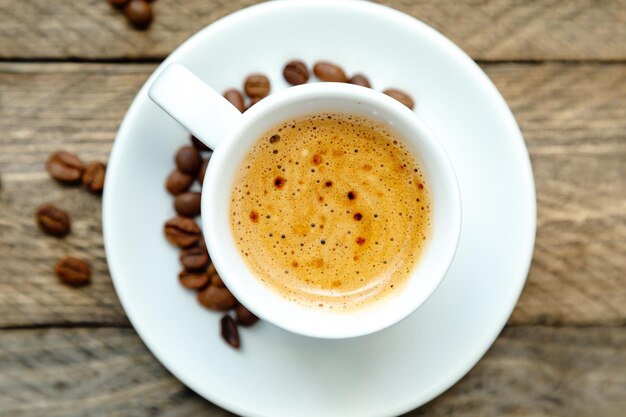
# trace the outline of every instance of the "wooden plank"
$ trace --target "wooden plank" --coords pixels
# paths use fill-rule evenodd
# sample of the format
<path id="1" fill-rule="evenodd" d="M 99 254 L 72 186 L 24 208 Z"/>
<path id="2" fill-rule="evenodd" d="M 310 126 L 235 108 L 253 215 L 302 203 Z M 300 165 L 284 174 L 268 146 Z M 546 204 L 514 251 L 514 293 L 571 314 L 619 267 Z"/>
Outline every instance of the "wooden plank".
<path id="1" fill-rule="evenodd" d="M 199 415 L 215 417 L 231 415 L 197 396 L 172 377 L 145 348 L 132 329 L 38 329 L 0 332 L 0 414 L 16 417 L 32 417 L 44 415 L 48 417 L 97 416 L 186 416 Z M 571 328 L 520 327 L 506 329 L 483 359 L 467 376 L 443 395 L 407 416 L 464 416 L 471 415 L 494 416 L 619 416 L 626 406 L 626 328 Z"/>
<path id="2" fill-rule="evenodd" d="M 0 67 L 0 172 L 2 179 L 0 199 L 0 327 L 81 323 L 128 325 L 112 288 L 104 260 L 99 211 L 99 199 L 80 190 L 60 187 L 48 178 L 43 166 L 48 154 L 61 146 L 88 159 L 106 159 L 117 128 L 134 94 L 153 69 L 154 65 L 78 64 L 30 64 L 2 63 Z M 511 106 L 521 126 L 531 152 L 538 192 L 538 227 L 537 245 L 528 283 L 511 320 L 510 324 L 557 323 L 585 325 L 626 323 L 626 183 L 626 104 L 620 98 L 626 97 L 626 64 L 551 64 L 542 65 L 494 64 L 484 66 Z M 76 233 L 62 241 L 44 236 L 36 229 L 32 214 L 42 198 L 72 209 Z M 63 254 L 76 254 L 90 260 L 95 268 L 94 285 L 78 290 L 58 286 L 51 270 L 53 263 Z"/>
<path id="3" fill-rule="evenodd" d="M 529 1 L 505 0 L 482 1 L 472 0 L 382 0 L 380 2 L 417 17 L 449 37 L 474 58 L 481 60 L 620 60 L 626 59 L 626 0 L 571 0 L 566 2 L 551 0 L 533 0 Z M 0 0 L 0 57 L 7 59 L 119 59 L 138 58 L 159 59 L 164 57 L 193 33 L 216 20 L 241 8 L 261 2 L 257 0 L 160 0 L 154 4 L 156 18 L 152 28 L 144 33 L 130 29 L 121 13 L 114 10 L 104 0 L 60 0 L 52 1 L 30 0 Z"/>
<path id="4" fill-rule="evenodd" d="M 484 66 L 487 72 L 504 96 L 517 118 L 529 148 L 536 181 L 538 210 L 537 243 L 528 281 L 510 324 L 534 323 L 576 323 L 583 324 L 601 323 L 626 324 L 626 100 L 626 68 L 622 65 L 538 65 L 522 67 L 512 64 Z"/>

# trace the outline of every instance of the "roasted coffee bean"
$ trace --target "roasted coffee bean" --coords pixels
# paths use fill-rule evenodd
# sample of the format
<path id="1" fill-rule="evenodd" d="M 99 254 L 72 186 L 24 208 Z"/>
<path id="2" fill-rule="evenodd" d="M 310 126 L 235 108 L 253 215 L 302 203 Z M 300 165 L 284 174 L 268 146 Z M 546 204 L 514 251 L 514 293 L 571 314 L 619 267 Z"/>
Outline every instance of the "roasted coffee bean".
<path id="1" fill-rule="evenodd" d="M 314 66 L 314 72 L 318 79 L 322 81 L 329 82 L 347 82 L 348 80 L 342 68 L 332 63 L 325 61 L 319 61 Z"/>
<path id="2" fill-rule="evenodd" d="M 152 22 L 153 18 L 152 7 L 147 1 L 143 0 L 130 0 L 124 8 L 124 12 L 130 24 L 137 29 L 143 30 L 148 28 Z"/>
<path id="3" fill-rule="evenodd" d="M 196 137 L 194 135 L 190 135 L 190 139 L 192 143 L 192 144 L 197 150 L 206 152 L 211 150 L 211 149 Z"/>
<path id="4" fill-rule="evenodd" d="M 194 177 L 190 175 L 176 169 L 171 173 L 167 179 L 166 184 L 166 188 L 172 195 L 177 195 L 186 191 L 190 188 L 194 181 Z"/>
<path id="5" fill-rule="evenodd" d="M 65 183 L 75 183 L 81 180 L 84 166 L 81 160 L 73 154 L 63 151 L 59 151 L 50 155 L 47 161 L 46 168 L 50 176 L 56 180 Z"/>
<path id="6" fill-rule="evenodd" d="M 178 247 L 185 248 L 198 244 L 202 237 L 201 231 L 195 221 L 191 219 L 183 217 L 176 217 L 171 219 L 165 223 L 164 228 L 165 235 L 168 241 Z"/>
<path id="7" fill-rule="evenodd" d="M 400 90 L 394 89 L 388 89 L 382 92 L 395 99 L 407 107 L 412 110 L 414 109 L 414 102 L 410 95 Z"/>
<path id="8" fill-rule="evenodd" d="M 204 272 L 197 272 L 183 271 L 179 273 L 179 280 L 182 286 L 189 289 L 199 289 L 204 287 L 209 284 L 209 279 L 208 275 Z"/>
<path id="9" fill-rule="evenodd" d="M 202 159 L 200 154 L 197 149 L 191 146 L 182 146 L 178 151 L 175 157 L 175 159 L 178 169 L 183 172 L 194 176 L 196 175 L 202 163 Z"/>
<path id="10" fill-rule="evenodd" d="M 234 348 L 240 348 L 240 339 L 238 331 L 237 326 L 233 318 L 229 315 L 224 315 L 221 320 L 221 335 L 224 340 L 230 345 Z"/>
<path id="11" fill-rule="evenodd" d="M 108 3 L 117 8 L 120 8 L 125 5 L 130 1 L 128 0 L 108 0 Z"/>
<path id="12" fill-rule="evenodd" d="M 198 292 L 197 296 L 198 300 L 201 304 L 209 309 L 219 311 L 223 311 L 231 309 L 236 305 L 236 299 L 226 287 L 218 287 L 211 285 Z"/>
<path id="13" fill-rule="evenodd" d="M 65 257 L 58 261 L 55 267 L 55 272 L 62 283 L 72 286 L 82 286 L 90 283 L 91 279 L 91 270 L 89 265 L 82 260 L 70 257 Z"/>
<path id="14" fill-rule="evenodd" d="M 226 287 L 226 286 L 220 276 L 216 271 L 215 273 L 209 274 L 211 285 L 218 287 Z"/>
<path id="15" fill-rule="evenodd" d="M 197 271 L 206 269 L 206 268 L 210 261 L 209 255 L 205 246 L 195 246 L 181 251 L 179 259 L 182 265 L 186 271 Z"/>
<path id="16" fill-rule="evenodd" d="M 300 85 L 306 83 L 309 79 L 309 72 L 306 66 L 303 62 L 298 60 L 294 60 L 286 64 L 283 71 L 283 75 L 285 79 L 289 84 L 294 85 Z"/>
<path id="17" fill-rule="evenodd" d="M 244 86 L 244 90 L 247 95 L 251 98 L 258 97 L 262 98 L 267 96 L 270 91 L 270 82 L 268 78 L 264 75 L 260 74 L 251 74 L 246 78 Z"/>
<path id="18" fill-rule="evenodd" d="M 179 194 L 175 197 L 174 202 L 174 207 L 177 213 L 182 216 L 187 217 L 195 217 L 200 215 L 201 199 L 201 194 L 198 192 L 187 192 Z"/>
<path id="19" fill-rule="evenodd" d="M 39 207 L 36 212 L 36 216 L 37 222 L 42 231 L 50 235 L 58 237 L 65 237 L 70 231 L 70 219 L 68 214 L 63 210 L 51 204 L 44 204 Z"/>
<path id="20" fill-rule="evenodd" d="M 209 159 L 203 159 L 201 166 L 198 172 L 197 179 L 201 187 L 203 184 L 204 178 L 205 176 L 209 161 Z"/>
<path id="21" fill-rule="evenodd" d="M 369 88 L 371 88 L 370 82 L 369 81 L 364 75 L 360 74 L 356 74 L 351 77 L 348 81 L 349 83 Z"/>
<path id="22" fill-rule="evenodd" d="M 229 102 L 241 112 L 244 112 L 245 108 L 244 101 L 242 94 L 238 90 L 234 89 L 230 89 L 226 91 L 225 91 L 223 95 Z"/>
<path id="23" fill-rule="evenodd" d="M 245 110 L 247 110 L 257 103 L 262 100 L 262 97 L 255 97 L 250 99 L 247 106 Z"/>
<path id="24" fill-rule="evenodd" d="M 236 305 L 236 311 L 237 321 L 240 325 L 245 326 L 250 326 L 254 324 L 260 319 L 256 316 L 244 306 L 241 304 Z"/>
<path id="25" fill-rule="evenodd" d="M 100 194 L 103 190 L 106 170 L 106 165 L 100 162 L 92 162 L 86 165 L 82 177 L 82 182 L 85 187 L 91 192 L 96 194 Z"/>

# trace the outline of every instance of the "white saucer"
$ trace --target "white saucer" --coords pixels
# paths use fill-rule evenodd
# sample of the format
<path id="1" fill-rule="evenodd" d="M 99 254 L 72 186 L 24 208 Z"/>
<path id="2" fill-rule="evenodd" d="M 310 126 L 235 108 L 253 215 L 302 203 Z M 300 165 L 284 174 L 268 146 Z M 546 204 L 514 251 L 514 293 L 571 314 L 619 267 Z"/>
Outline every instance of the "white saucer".
<path id="1" fill-rule="evenodd" d="M 310 63 L 323 58 L 340 63 L 350 74 L 362 70 L 378 90 L 393 86 L 409 91 L 416 100 L 418 115 L 430 126 L 446 148 L 459 176 L 463 205 L 463 228 L 456 259 L 438 291 L 417 311 L 398 325 L 373 335 L 344 341 L 320 340 L 297 336 L 265 323 L 242 331 L 242 350 L 233 350 L 219 338 L 219 315 L 206 310 L 178 282 L 178 252 L 166 242 L 161 232 L 164 221 L 173 215 L 172 198 L 164 190 L 164 180 L 172 168 L 175 149 L 188 140 L 186 132 L 148 99 L 146 92 L 153 75 L 138 94 L 122 124 L 109 161 L 103 211 L 106 253 L 117 293 L 133 325 L 150 350 L 180 380 L 205 398 L 238 414 L 260 416 L 372 416 L 397 415 L 417 407 L 443 392 L 469 371 L 491 345 L 509 317 L 524 284 L 531 257 L 535 232 L 535 193 L 529 157 L 517 125 L 502 97 L 478 66 L 447 39 L 419 21 L 369 1 L 272 1 L 233 14 L 211 25 L 178 48 L 166 62 L 181 62 L 219 91 L 239 85 L 247 74 L 257 70 L 270 76 L 274 92 L 287 86 L 282 77 L 282 65 L 294 57 Z"/>

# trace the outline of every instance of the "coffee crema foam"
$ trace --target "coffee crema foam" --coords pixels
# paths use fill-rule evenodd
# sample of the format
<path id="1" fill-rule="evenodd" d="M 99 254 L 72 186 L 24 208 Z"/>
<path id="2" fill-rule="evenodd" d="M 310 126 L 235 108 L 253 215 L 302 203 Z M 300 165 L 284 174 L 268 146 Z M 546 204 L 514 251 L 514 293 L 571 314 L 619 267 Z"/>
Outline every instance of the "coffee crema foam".
<path id="1" fill-rule="evenodd" d="M 398 136 L 381 124 L 359 116 L 329 113 L 311 115 L 276 126 L 261 137 L 248 153 L 237 173 L 231 197 L 231 228 L 238 248 L 248 266 L 255 275 L 280 294 L 294 301 L 313 307 L 347 310 L 366 306 L 402 289 L 421 255 L 429 236 L 431 206 L 429 193 L 423 173 L 416 160 Z"/>

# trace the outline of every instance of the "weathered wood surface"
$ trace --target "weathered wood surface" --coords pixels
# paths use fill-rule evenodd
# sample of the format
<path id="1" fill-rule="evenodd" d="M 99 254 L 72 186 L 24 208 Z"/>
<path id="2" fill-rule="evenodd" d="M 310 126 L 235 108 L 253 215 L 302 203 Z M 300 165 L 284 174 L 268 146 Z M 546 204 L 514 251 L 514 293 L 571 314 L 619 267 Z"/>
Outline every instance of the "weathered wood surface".
<path id="1" fill-rule="evenodd" d="M 127 325 L 127 321 L 114 293 L 105 263 L 101 232 L 100 199 L 79 188 L 63 187 L 50 180 L 44 170 L 44 163 L 49 152 L 61 147 L 77 153 L 86 160 L 106 159 L 119 124 L 135 92 L 155 67 L 151 64 L 118 65 L 110 64 L 0 64 L 0 177 L 0 327 L 73 323 Z M 626 324 L 626 135 L 626 90 L 626 64 L 555 64 L 542 65 L 496 64 L 484 66 L 511 106 L 520 124 L 531 153 L 538 194 L 538 226 L 537 243 L 528 283 L 509 324 Z M 72 209 L 74 233 L 62 240 L 44 236 L 36 227 L 32 214 L 44 199 Z M 55 260 L 68 253 L 90 259 L 95 271 L 93 286 L 78 290 L 57 285 L 52 270 Z"/>
<path id="2" fill-rule="evenodd" d="M 0 409 L 3 415 L 15 417 L 130 416 L 227 416 L 231 415 L 194 394 L 169 374 L 145 348 L 131 329 L 36 329 L 26 330 L 0 331 Z M 506 329 L 482 361 L 454 387 L 430 403 L 406 416 L 561 416 L 566 417 L 619 416 L 626 407 L 626 328 L 555 328 L 538 326 Z"/>
<path id="3" fill-rule="evenodd" d="M 524 0 L 383 0 L 379 2 L 415 16 L 443 33 L 469 53 L 473 58 L 482 60 L 626 60 L 626 0 Z M 214 21 L 243 7 L 258 3 L 258 0 L 159 0 L 154 5 L 156 19 L 151 29 L 145 32 L 130 31 L 123 16 L 109 6 L 105 0 L 0 0 L 0 59 L 161 59 L 192 34 Z"/>

